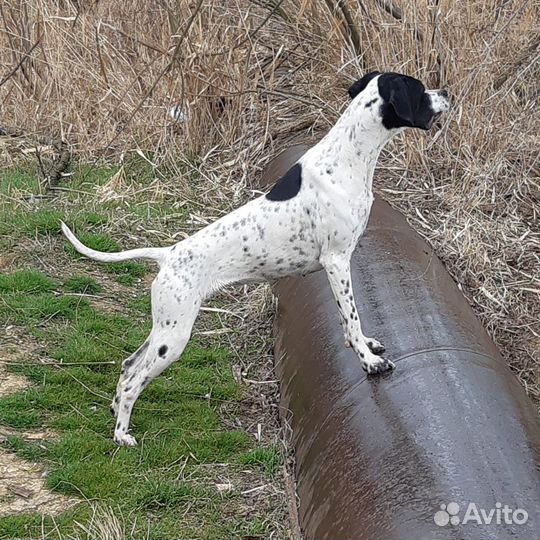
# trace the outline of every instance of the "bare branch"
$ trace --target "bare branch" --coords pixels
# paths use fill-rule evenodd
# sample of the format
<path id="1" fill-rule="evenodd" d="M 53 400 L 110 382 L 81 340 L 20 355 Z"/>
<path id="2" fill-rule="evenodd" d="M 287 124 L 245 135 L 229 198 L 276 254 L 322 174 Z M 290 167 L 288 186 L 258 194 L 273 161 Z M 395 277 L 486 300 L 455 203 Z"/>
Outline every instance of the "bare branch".
<path id="1" fill-rule="evenodd" d="M 0 88 L 4 84 L 21 68 L 24 63 L 30 56 L 34 49 L 39 45 L 40 41 L 39 40 L 32 45 L 28 51 L 24 53 L 22 57 L 15 67 L 0 81 Z"/>
<path id="2" fill-rule="evenodd" d="M 389 14 L 397 20 L 402 20 L 402 12 L 400 8 L 394 5 L 391 0 L 375 0 L 377 4 Z"/>
<path id="3" fill-rule="evenodd" d="M 334 16 L 340 9 L 346 24 L 347 25 L 342 27 L 342 32 L 345 38 L 351 41 L 357 55 L 361 55 L 360 36 L 354 22 L 354 20 L 347 4 L 347 0 L 338 0 L 334 5 L 333 0 L 325 0 L 326 5 Z"/>

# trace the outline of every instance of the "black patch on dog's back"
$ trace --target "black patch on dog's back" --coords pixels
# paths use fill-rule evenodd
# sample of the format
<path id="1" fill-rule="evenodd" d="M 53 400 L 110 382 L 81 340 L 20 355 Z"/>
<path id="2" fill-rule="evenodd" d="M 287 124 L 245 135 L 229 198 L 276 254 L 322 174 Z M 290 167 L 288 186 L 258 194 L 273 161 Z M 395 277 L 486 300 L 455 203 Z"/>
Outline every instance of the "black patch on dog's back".
<path id="1" fill-rule="evenodd" d="M 267 199 L 274 201 L 282 201 L 291 199 L 297 195 L 301 186 L 301 165 L 297 162 L 284 176 L 280 178 L 266 196 Z"/>

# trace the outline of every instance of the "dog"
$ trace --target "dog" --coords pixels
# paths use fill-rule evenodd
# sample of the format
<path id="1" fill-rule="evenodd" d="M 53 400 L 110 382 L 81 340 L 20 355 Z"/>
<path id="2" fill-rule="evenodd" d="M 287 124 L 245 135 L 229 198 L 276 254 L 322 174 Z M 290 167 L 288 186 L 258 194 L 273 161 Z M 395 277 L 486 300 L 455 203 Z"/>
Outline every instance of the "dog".
<path id="1" fill-rule="evenodd" d="M 450 107 L 446 90 L 426 90 L 419 80 L 402 74 L 371 72 L 350 86 L 349 95 L 352 101 L 333 127 L 320 142 L 308 150 L 268 192 L 214 222 L 188 238 L 170 247 L 149 247 L 113 253 L 98 252 L 83 245 L 65 224 L 61 223 L 64 234 L 79 253 L 101 262 L 115 262 L 138 258 L 156 260 L 161 267 L 151 287 L 153 327 L 149 336 L 140 348 L 124 361 L 111 409 L 117 418 L 113 439 L 118 445 L 134 446 L 137 440 L 128 432 L 133 406 L 143 389 L 181 355 L 190 337 L 195 319 L 204 300 L 226 285 L 251 281 L 269 281 L 295 274 L 307 274 L 324 268 L 337 303 L 346 342 L 357 354 L 363 369 L 369 374 L 377 374 L 395 368 L 393 362 L 381 356 L 385 348 L 376 339 L 364 336 L 353 293 L 350 270 L 351 254 L 366 227 L 373 200 L 372 180 L 379 153 L 390 139 L 407 128 L 430 129 L 435 120 Z"/>

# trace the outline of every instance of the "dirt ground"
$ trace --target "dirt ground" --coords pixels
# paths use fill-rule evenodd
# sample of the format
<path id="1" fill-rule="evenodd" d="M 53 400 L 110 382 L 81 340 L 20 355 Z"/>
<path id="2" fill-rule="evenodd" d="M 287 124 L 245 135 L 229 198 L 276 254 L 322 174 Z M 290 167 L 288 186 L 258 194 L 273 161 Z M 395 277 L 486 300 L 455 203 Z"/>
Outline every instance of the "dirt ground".
<path id="1" fill-rule="evenodd" d="M 27 512 L 36 512 L 45 514 L 54 515 L 66 510 L 78 501 L 50 491 L 45 486 L 47 471 L 38 465 L 20 458 L 0 446 L 0 516 L 4 516 Z M 21 362 L 28 354 L 28 340 L 17 337 L 14 331 L 8 327 L 5 336 L 0 342 L 3 353 L 0 362 L 0 397 L 23 390 L 30 384 L 24 377 L 6 371 L 6 362 Z M 9 437 L 14 434 L 28 441 L 36 442 L 54 437 L 53 433 L 47 431 L 33 430 L 28 431 L 12 430 L 0 426 L 0 441 L 4 441 Z M 19 347 L 26 349 L 24 353 L 20 352 L 13 352 Z"/>

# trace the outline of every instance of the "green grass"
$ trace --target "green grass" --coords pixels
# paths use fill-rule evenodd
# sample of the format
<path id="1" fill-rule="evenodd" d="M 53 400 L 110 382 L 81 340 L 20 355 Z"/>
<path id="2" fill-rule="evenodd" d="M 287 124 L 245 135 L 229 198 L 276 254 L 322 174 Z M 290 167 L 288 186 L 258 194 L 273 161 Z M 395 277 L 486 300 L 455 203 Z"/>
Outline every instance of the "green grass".
<path id="1" fill-rule="evenodd" d="M 42 292 L 49 292 L 55 289 L 56 285 L 56 282 L 38 271 L 31 269 L 29 270 L 22 270 L 15 272 L 10 275 L 0 275 L 0 292 L 4 293 L 23 292 L 31 293 Z"/>
<path id="2" fill-rule="evenodd" d="M 145 313 L 150 313 L 151 307 L 151 299 L 150 294 L 143 294 L 128 302 L 128 308 Z"/>
<path id="3" fill-rule="evenodd" d="M 9 235 L 19 233 L 19 234 L 42 235 L 56 233 L 60 233 L 60 220 L 65 219 L 64 213 L 59 211 L 43 208 L 45 209 L 19 211 L 11 209 L 4 212 L 0 215 L 0 235 Z"/>
<path id="4" fill-rule="evenodd" d="M 29 328 L 34 328 L 40 325 L 44 322 L 59 318 L 73 319 L 88 308 L 88 304 L 87 300 L 81 298 L 70 296 L 56 296 L 50 293 L 46 293 L 28 294 L 24 292 L 12 293 L 2 294 L 2 301 L 0 304 L 0 321 L 4 321 L 5 325 L 14 324 L 25 325 Z"/>
<path id="5" fill-rule="evenodd" d="M 10 169 L 2 171 L 0 169 L 0 193 L 7 195 L 12 195 L 17 191 L 29 194 L 35 194 L 40 192 L 40 184 L 38 175 L 36 170 L 31 167 L 15 167 Z"/>
<path id="6" fill-rule="evenodd" d="M 62 220 L 82 226 L 95 226 L 107 223 L 108 217 L 104 215 L 93 212 L 78 212 L 68 219 L 65 212 L 50 208 L 45 202 L 42 206 L 32 210 L 23 209 L 10 206 L 3 208 L 0 204 L 0 237 L 6 237 L 5 242 L 9 239 L 17 241 L 22 236 L 26 236 L 31 238 L 40 237 L 48 235 L 58 235 L 61 233 L 60 222 Z"/>
<path id="7" fill-rule="evenodd" d="M 181 362 L 172 365 L 165 376 L 157 378 L 140 397 L 134 412 L 132 426 L 141 443 L 136 449 L 116 448 L 111 438 L 114 422 L 107 407 L 114 392 L 120 361 L 140 345 L 149 330 L 148 323 L 133 326 L 133 317 L 101 313 L 85 303 L 73 303 L 73 297 L 58 296 L 57 283 L 36 271 L 21 271 L 2 277 L 2 299 L 11 306 L 18 305 L 21 310 L 17 323 L 30 328 L 38 322 L 48 344 L 48 356 L 59 361 L 58 366 L 46 366 L 34 363 L 11 365 L 10 370 L 28 378 L 32 385 L 26 390 L 0 399 L 0 424 L 18 429 L 28 429 L 46 426 L 60 434 L 58 440 L 31 444 L 16 436 L 8 438 L 4 446 L 26 459 L 44 462 L 49 470 L 47 484 L 50 489 L 65 494 L 117 506 L 123 514 L 137 518 L 142 536 L 151 523 L 153 538 L 194 537 L 211 538 L 217 529 L 224 538 L 250 527 L 233 519 L 223 522 L 219 509 L 225 500 L 215 489 L 177 479 L 181 464 L 186 477 L 203 463 L 231 463 L 233 469 L 252 464 L 273 475 L 277 466 L 275 449 L 267 448 L 256 449 L 250 436 L 242 431 L 226 430 L 220 425 L 219 408 L 223 402 L 234 403 L 243 397 L 231 374 L 229 352 L 222 348 L 205 349 L 195 343 L 188 346 Z M 0 538 L 19 536 L 39 537 L 41 524 L 33 515 L 0 518 Z M 84 519 L 89 509 L 83 502 L 79 508 L 61 519 L 64 534 L 75 533 L 75 521 Z M 198 522 L 184 524 L 178 516 L 194 503 Z M 87 286 L 88 281 L 72 278 L 64 282 L 64 288 Z M 0 324 L 11 321 L 11 310 L 0 311 Z M 43 318 L 48 319 L 43 331 Z"/>
<path id="8" fill-rule="evenodd" d="M 276 475 L 281 464 L 281 458 L 277 449 L 273 447 L 259 447 L 244 453 L 240 457 L 240 461 L 247 465 L 254 465 L 260 468 L 267 476 L 272 477 Z"/>
<path id="9" fill-rule="evenodd" d="M 223 425 L 220 409 L 224 404 L 232 414 L 243 397 L 242 388 L 232 379 L 230 350 L 219 345 L 218 338 L 192 339 L 182 357 L 143 391 L 132 416 L 132 429 L 140 444 L 135 449 L 119 448 L 112 441 L 114 421 L 109 411 L 122 360 L 139 347 L 150 331 L 150 298 L 147 290 L 129 289 L 149 271 L 147 265 L 132 261 L 114 264 L 100 264 L 80 256 L 61 236 L 59 221 L 65 220 L 87 246 L 106 252 L 127 249 L 121 236 L 108 232 L 118 213 L 126 210 L 116 201 L 94 207 L 94 191 L 118 171 L 118 167 L 74 165 L 67 189 L 58 200 L 43 199 L 33 208 L 0 198 L 0 252 L 7 252 L 30 240 L 52 246 L 52 252 L 33 257 L 33 248 L 17 251 L 24 256 L 16 262 L 25 268 L 0 275 L 0 327 L 15 324 L 28 339 L 38 339 L 40 356 L 58 364 L 44 365 L 21 356 L 19 362 L 6 368 L 29 379 L 29 389 L 0 398 L 0 425 L 16 431 L 2 443 L 6 449 L 31 462 L 39 462 L 48 470 L 47 487 L 54 491 L 79 498 L 82 503 L 53 519 L 30 513 L 0 518 L 0 538 L 42 538 L 42 529 L 49 538 L 82 536 L 76 522 L 87 523 L 92 513 L 91 502 L 112 508 L 125 518 L 127 534 L 135 523 L 135 536 L 155 538 L 238 538 L 251 535 L 265 536 L 269 527 L 260 514 L 245 518 L 235 510 L 246 505 L 238 491 L 222 494 L 207 479 L 207 467 L 238 474 L 248 467 L 272 478 L 280 466 L 279 452 L 272 447 L 258 447 L 250 434 Z M 39 194 L 37 175 L 32 170 L 14 169 L 0 174 L 0 192 L 15 198 L 20 193 Z M 166 203 L 149 205 L 143 198 L 130 207 L 131 216 L 141 219 L 156 217 L 169 223 L 187 216 L 190 208 L 171 211 Z M 149 184 L 156 175 L 152 167 L 141 159 L 126 163 L 126 183 Z M 119 281 L 127 292 L 118 295 L 114 312 L 104 311 L 99 298 L 90 300 L 79 294 L 95 295 L 110 290 L 110 280 Z M 59 436 L 50 441 L 30 442 L 16 434 L 19 429 L 51 429 Z M 43 258 L 58 271 L 54 278 L 32 267 Z M 94 279 L 84 274 L 84 267 L 92 268 Z"/>
<path id="10" fill-rule="evenodd" d="M 82 276 L 72 276 L 68 278 L 64 281 L 64 289 L 69 292 L 78 293 L 92 294 L 96 294 L 100 292 L 102 288 L 94 279 L 88 276 L 80 275 Z"/>

